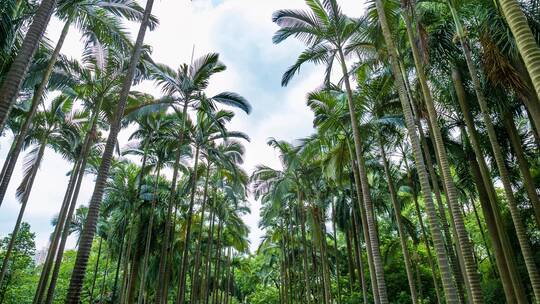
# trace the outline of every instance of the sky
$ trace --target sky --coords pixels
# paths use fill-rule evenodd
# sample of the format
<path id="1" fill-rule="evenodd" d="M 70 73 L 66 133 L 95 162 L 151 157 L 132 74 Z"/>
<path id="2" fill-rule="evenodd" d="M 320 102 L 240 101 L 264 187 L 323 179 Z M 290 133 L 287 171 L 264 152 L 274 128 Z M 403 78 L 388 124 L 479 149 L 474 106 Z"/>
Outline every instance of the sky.
<path id="1" fill-rule="evenodd" d="M 270 137 L 290 141 L 308 136 L 313 132 L 312 123 L 313 117 L 305 102 L 305 95 L 320 86 L 323 78 L 322 68 L 306 65 L 287 87 L 281 87 L 281 75 L 293 63 L 304 48 L 298 40 L 290 39 L 278 45 L 272 44 L 272 36 L 278 28 L 271 20 L 272 12 L 281 9 L 306 9 L 304 0 L 156 0 L 153 13 L 159 20 L 160 24 L 156 30 L 147 33 L 145 43 L 153 47 L 152 57 L 155 62 L 163 63 L 174 68 L 183 63 L 189 63 L 193 53 L 196 58 L 212 52 L 219 52 L 221 60 L 228 69 L 212 78 L 208 90 L 209 95 L 225 91 L 237 92 L 250 101 L 253 111 L 249 116 L 238 110 L 229 128 L 247 133 L 252 140 L 247 144 L 244 167 L 249 174 L 258 163 L 280 169 L 278 154 L 265 143 Z M 70 164 L 48 148 L 45 153 L 43 162 L 35 180 L 23 220 L 31 225 L 31 230 L 36 233 L 36 246 L 39 251 L 47 247 L 49 236 L 52 232 L 51 219 L 58 213 L 68 179 L 67 172 L 72 168 Z M 7 235 L 13 228 L 20 206 L 15 197 L 15 190 L 22 177 L 22 157 L 18 163 L 0 211 L 0 237 Z M 256 249 L 262 235 L 258 225 L 260 204 L 250 196 L 251 213 L 243 218 L 250 229 L 251 250 Z M 80 34 L 72 28 L 61 53 L 79 59 L 82 52 Z M 340 0 L 340 4 L 345 14 L 356 18 L 362 14 L 363 0 Z M 87 204 L 93 190 L 94 176 L 85 176 L 78 203 Z M 47 30 L 47 37 L 55 43 L 63 26 L 60 21 L 53 18 Z M 162 92 L 152 83 L 143 83 L 133 89 L 160 96 Z M 0 162 L 4 162 L 12 137 L 0 138 Z M 130 129 L 119 134 L 120 147 L 126 146 Z M 127 29 L 135 36 L 137 31 L 137 24 L 126 24 Z M 73 249 L 75 241 L 71 239 L 68 245 Z"/>

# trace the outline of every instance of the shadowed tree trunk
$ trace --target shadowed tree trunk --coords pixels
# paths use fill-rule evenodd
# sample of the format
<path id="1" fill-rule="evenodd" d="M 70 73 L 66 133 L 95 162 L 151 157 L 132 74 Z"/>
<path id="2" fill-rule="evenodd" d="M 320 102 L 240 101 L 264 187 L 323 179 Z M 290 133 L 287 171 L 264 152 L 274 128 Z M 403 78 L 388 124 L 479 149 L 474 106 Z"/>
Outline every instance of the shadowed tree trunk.
<path id="1" fill-rule="evenodd" d="M 43 0 L 35 14 L 21 46 L 2 83 L 0 89 L 0 132 L 3 130 L 10 113 L 12 107 L 15 103 L 18 93 L 35 54 L 48 24 L 56 6 L 57 0 Z"/>

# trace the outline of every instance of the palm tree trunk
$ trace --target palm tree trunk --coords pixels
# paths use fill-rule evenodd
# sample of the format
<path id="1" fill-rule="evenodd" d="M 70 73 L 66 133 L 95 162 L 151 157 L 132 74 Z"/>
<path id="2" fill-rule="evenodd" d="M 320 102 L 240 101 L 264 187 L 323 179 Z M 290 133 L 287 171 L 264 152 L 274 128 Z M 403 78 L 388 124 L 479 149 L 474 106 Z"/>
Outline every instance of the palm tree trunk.
<path id="1" fill-rule="evenodd" d="M 0 131 L 3 130 L 8 118 L 13 105 L 14 105 L 20 88 L 26 75 L 37 49 L 56 6 L 56 0 L 43 0 L 40 5 L 27 32 L 22 44 L 15 58 L 0 87 Z"/>
<path id="2" fill-rule="evenodd" d="M 362 143 L 359 130 L 358 123 L 356 116 L 356 108 L 354 104 L 351 86 L 349 81 L 348 72 L 345 61 L 345 57 L 340 47 L 338 51 L 347 94 L 348 107 L 351 124 L 353 132 L 353 136 L 360 183 L 362 191 L 363 201 L 365 206 L 368 231 L 372 249 L 371 253 L 373 257 L 373 263 L 375 272 L 371 275 L 375 275 L 379 300 L 381 304 L 389 303 L 386 289 L 386 284 L 384 278 L 384 274 L 380 252 L 378 236 L 373 214 L 373 209 L 365 165 L 364 161 Z"/>
<path id="3" fill-rule="evenodd" d="M 173 207 L 177 191 L 178 176 L 181 157 L 182 156 L 181 149 L 184 142 L 184 131 L 186 128 L 188 101 L 185 101 L 182 112 L 182 128 L 179 132 L 179 135 L 177 149 L 175 156 L 175 162 L 173 166 L 173 175 L 171 185 L 170 198 L 164 230 L 165 233 L 162 244 L 158 274 L 158 281 L 155 300 L 155 304 L 163 304 L 167 302 L 168 284 L 165 284 L 166 278 L 166 266 L 168 263 L 168 258 L 171 245 L 169 241 L 172 229 L 174 229 L 171 222 Z"/>
<path id="4" fill-rule="evenodd" d="M 40 147 L 35 161 L 32 165 L 30 175 L 26 183 L 23 196 L 21 200 L 21 205 L 19 213 L 7 248 L 2 262 L 2 266 L 0 272 L 0 283 L 2 283 L 5 277 L 12 252 L 17 236 L 28 201 L 34 181 L 38 171 L 47 143 L 46 139 L 40 143 Z"/>
<path id="5" fill-rule="evenodd" d="M 15 166 L 23 146 L 27 134 L 38 108 L 39 104 L 41 104 L 43 95 L 47 87 L 49 79 L 53 71 L 70 26 L 71 22 L 69 21 L 65 23 L 58 41 L 48 63 L 41 82 L 35 91 L 32 100 L 32 104 L 26 119 L 21 128 L 18 135 L 16 137 L 16 143 L 14 148 L 10 155 L 10 157 L 4 165 L 6 167 L 4 176 L 2 174 L 2 181 L 0 185 L 0 206 L 1 206 Z M 1 104 L 0 106 L 0 114 L 1 112 Z"/>
<path id="6" fill-rule="evenodd" d="M 143 266 L 142 268 L 140 284 L 138 298 L 138 303 L 141 304 L 143 303 L 145 290 L 145 286 L 147 274 L 147 269 L 150 250 L 150 245 L 152 238 L 152 233 L 154 218 L 155 211 L 157 202 L 157 198 L 159 182 L 160 173 L 161 167 L 158 161 L 157 167 L 158 167 L 155 180 L 154 187 L 154 194 L 152 200 L 149 222 L 147 228 L 147 233 L 145 243 L 145 248 L 143 258 Z"/>
<path id="7" fill-rule="evenodd" d="M 309 268 L 307 252 L 308 248 L 307 244 L 306 229 L 305 223 L 306 219 L 305 208 L 303 200 L 303 193 L 298 190 L 298 200 L 300 211 L 300 215 L 301 237 L 303 249 L 303 267 L 305 284 L 306 292 L 305 290 L 306 302 L 307 304 L 311 304 L 311 288 L 310 283 Z"/>
<path id="8" fill-rule="evenodd" d="M 193 171 L 192 186 L 191 191 L 190 202 L 186 219 L 185 238 L 183 246 L 182 254 L 182 258 L 179 281 L 179 287 L 178 291 L 177 304 L 184 304 L 186 284 L 186 276 L 188 265 L 188 261 L 189 249 L 191 241 L 191 231 L 192 221 L 194 206 L 194 202 L 197 185 L 198 176 L 197 175 L 198 166 L 200 150 L 200 148 L 197 144 L 195 156 Z"/>
<path id="9" fill-rule="evenodd" d="M 522 146 L 522 144 L 519 133 L 516 126 L 511 112 L 504 113 L 503 122 L 509 136 L 510 143 L 515 153 L 518 162 L 518 166 L 523 180 L 523 185 L 528 195 L 530 201 L 533 208 L 536 220 L 537 226 L 540 227 L 540 202 L 536 188 L 534 181 L 532 177 L 529 169 L 530 165 L 525 156 Z"/>
<path id="10" fill-rule="evenodd" d="M 354 209 L 352 211 L 353 227 L 353 231 L 352 235 L 355 248 L 355 258 L 358 266 L 359 278 L 362 292 L 363 300 L 363 304 L 367 304 L 368 302 L 367 294 L 368 296 L 367 285 L 365 279 L 365 275 L 364 268 L 361 256 L 360 235 L 361 234 L 355 233 L 359 230 L 358 225 L 359 225 L 356 213 Z"/>
<path id="11" fill-rule="evenodd" d="M 206 304 L 208 302 L 209 282 L 210 277 L 211 265 L 210 264 L 214 233 L 215 219 L 215 213 L 214 204 L 212 204 L 211 217 L 210 215 L 211 220 L 210 224 L 209 237 L 206 253 L 205 272 L 204 280 L 202 280 L 202 293 L 201 298 L 202 302 Z"/>
<path id="12" fill-rule="evenodd" d="M 436 155 L 439 163 L 443 178 L 445 191 L 451 215 L 454 233 L 458 240 L 456 244 L 458 256 L 460 257 L 460 264 L 464 266 L 465 270 L 465 282 L 469 288 L 471 299 L 473 303 L 479 303 L 483 302 L 483 298 L 480 285 L 480 279 L 476 264 L 474 262 L 472 249 L 460 210 L 459 203 L 457 200 L 457 190 L 452 178 L 445 148 L 440 129 L 437 123 L 437 115 L 431 93 L 427 83 L 427 78 L 423 67 L 421 61 L 420 55 L 415 43 L 416 40 L 413 31 L 411 23 L 411 17 L 407 10 L 412 10 L 407 3 L 402 0 L 403 12 L 408 37 L 413 55 L 416 71 L 421 87 L 422 92 L 429 117 L 428 122 L 434 139 Z M 441 218 L 445 217 L 444 209 L 440 210 Z M 457 272 L 455 277 L 459 278 Z"/>
<path id="13" fill-rule="evenodd" d="M 472 80 L 474 90 L 481 110 L 483 121 L 485 125 L 496 163 L 507 199 L 510 212 L 525 262 L 531 283 L 534 295 L 537 300 L 540 300 L 540 276 L 529 241 L 523 221 L 515 200 L 508 173 L 500 146 L 497 140 L 495 130 L 491 120 L 490 113 L 481 85 L 476 66 L 473 62 L 470 48 L 468 43 L 464 37 L 464 32 L 456 10 L 452 5 L 449 5 L 456 26 L 457 32 L 465 57 L 470 76 Z"/>
<path id="14" fill-rule="evenodd" d="M 397 194 L 390 171 L 389 165 L 385 149 L 379 133 L 378 138 L 384 170 L 386 177 L 396 220 L 396 223 L 400 240 L 401 247 L 403 255 L 406 272 L 412 299 L 413 304 L 419 303 L 419 300 L 416 291 L 412 266 L 409 251 L 407 245 L 407 240 L 404 232 L 403 227 L 401 216 L 401 207 L 398 201 Z"/>
<path id="15" fill-rule="evenodd" d="M 462 303 L 464 294 L 463 287 L 467 279 L 464 275 L 464 271 L 462 271 L 463 263 L 460 252 L 459 241 L 454 248 L 452 240 L 452 235 L 449 228 L 450 226 L 446 216 L 445 208 L 443 203 L 440 189 L 439 180 L 431 155 L 426 138 L 423 127 L 420 121 L 420 116 L 411 93 L 409 82 L 405 74 L 405 68 L 400 60 L 400 65 L 401 71 L 409 99 L 414 119 L 419 132 L 419 138 L 423 153 L 425 162 L 431 181 L 433 191 L 437 205 L 439 216 L 443 229 L 443 235 L 447 253 L 449 257 L 449 261 L 453 271 L 459 299 Z M 428 118 L 428 132 L 433 134 L 429 117 Z M 445 195 L 448 202 L 449 200 L 446 188 L 446 184 L 442 183 L 445 190 Z M 451 219 L 452 229 L 456 235 L 455 223 Z M 435 152 L 436 161 L 440 163 L 438 154 Z M 435 146 L 432 148 L 436 151 L 437 147 Z M 467 287 L 469 285 L 467 280 Z"/>
<path id="16" fill-rule="evenodd" d="M 148 0 L 146 6 L 127 72 L 124 79 L 113 121 L 111 125 L 109 134 L 96 180 L 94 191 L 89 204 L 87 219 L 81 237 L 79 248 L 69 286 L 66 302 L 70 304 L 78 304 L 80 301 L 80 296 L 89 256 L 99 214 L 99 207 L 101 203 L 105 186 L 107 179 L 117 141 L 117 137 L 121 127 L 121 123 L 131 86 L 141 54 L 146 30 L 148 26 L 154 0 Z"/>
<path id="17" fill-rule="evenodd" d="M 412 179 L 411 170 L 408 165 L 407 160 L 405 153 L 405 150 L 401 146 L 406 173 L 409 186 L 413 191 L 412 195 L 418 220 L 421 230 L 423 240 L 426 247 L 426 251 L 428 255 L 428 260 L 432 273 L 436 274 L 436 268 L 433 262 L 433 257 L 429 240 L 429 237 L 422 218 L 422 215 L 416 193 L 417 192 Z M 438 282 L 436 275 L 434 275 L 431 277 L 433 278 L 434 288 L 436 292 L 437 298 L 437 303 L 443 303 Z"/>
<path id="18" fill-rule="evenodd" d="M 200 214 L 201 212 L 201 217 L 199 227 L 198 226 L 199 236 L 197 242 L 197 247 L 195 251 L 195 260 L 193 273 L 193 277 L 191 287 L 191 303 L 195 303 L 198 299 L 198 297 L 200 290 L 200 271 L 202 243 L 204 223 L 204 215 L 206 207 L 208 196 L 209 177 L 210 171 L 210 162 L 208 162 L 206 170 L 204 190 L 202 204 Z"/>
<path id="19" fill-rule="evenodd" d="M 527 301 L 520 277 L 517 270 L 514 258 L 515 257 L 507 235 L 497 201 L 497 197 L 489 171 L 480 146 L 479 138 L 470 109 L 467 103 L 465 92 L 460 74 L 454 67 L 452 73 L 452 78 L 458 101 L 466 126 L 468 136 L 468 140 L 474 152 L 475 156 L 483 182 L 484 189 L 485 189 L 489 198 L 490 208 L 482 208 L 486 210 L 490 210 L 493 215 L 493 221 L 494 225 L 491 230 L 498 231 L 497 236 L 492 241 L 496 239 L 500 241 L 504 256 L 503 260 L 506 264 L 512 283 L 516 299 L 510 302 L 517 300 L 518 303 L 523 303 Z M 504 275 L 503 271 L 506 267 L 500 267 L 499 272 Z M 477 184 L 477 189 L 479 189 L 480 184 Z M 512 293 L 508 293 L 510 298 Z M 473 174 L 475 173 L 473 165 Z"/>
<path id="20" fill-rule="evenodd" d="M 337 304 L 341 304 L 341 286 L 340 277 L 339 256 L 339 249 L 337 239 L 338 236 L 336 226 L 336 214 L 335 201 L 332 205 L 332 225 L 334 242 L 334 246 L 336 254 L 335 259 L 335 264 L 336 264 L 335 268 L 337 284 Z"/>
<path id="21" fill-rule="evenodd" d="M 362 191 L 359 178 L 358 167 L 354 163 L 354 161 L 351 161 L 351 166 L 355 183 L 356 196 L 357 200 L 357 207 L 360 221 L 357 221 L 357 228 L 360 228 L 360 225 L 362 225 L 362 230 L 364 234 L 364 238 L 366 246 L 367 254 L 368 266 L 370 274 L 370 281 L 371 283 L 373 296 L 375 304 L 379 304 L 379 297 L 378 292 L 377 281 L 375 275 L 372 275 L 375 273 L 373 259 L 371 241 L 368 230 L 367 225 L 366 214 L 364 206 L 362 199 Z M 351 149 L 350 153 L 352 158 L 353 156 L 352 151 Z M 355 235 L 360 230 L 355 230 Z M 353 206 L 353 210 L 355 209 Z"/>
<path id="22" fill-rule="evenodd" d="M 437 260 L 443 283 L 443 286 L 448 304 L 458 303 L 459 300 L 455 286 L 452 280 L 452 276 L 446 252 L 445 251 L 441 231 L 441 226 L 436 214 L 435 207 L 433 203 L 431 187 L 429 183 L 428 176 L 415 127 L 413 118 L 406 94 L 405 88 L 398 63 L 396 51 L 388 23 L 386 19 L 385 10 L 381 0 L 376 0 L 375 2 L 381 27 L 390 59 L 391 66 L 394 76 L 395 85 L 398 91 L 399 97 L 401 102 L 410 141 L 412 145 L 416 165 L 428 216 L 430 223 L 431 232 L 437 255 Z"/>
<path id="23" fill-rule="evenodd" d="M 356 268 L 353 261 L 352 254 L 351 234 L 349 229 L 347 228 L 345 233 L 346 247 L 347 254 L 348 270 L 350 282 L 349 290 L 351 294 L 354 290 L 354 286 L 356 282 L 355 270 Z"/>
<path id="24" fill-rule="evenodd" d="M 540 99 L 540 49 L 537 44 L 534 36 L 528 24 L 527 18 L 520 8 L 520 3 L 516 0 L 498 0 L 502 12 L 515 39 L 519 51 L 524 61 L 530 76 L 537 95 Z"/>
<path id="25" fill-rule="evenodd" d="M 102 244 L 103 238 L 100 238 L 98 248 L 98 252 L 96 261 L 93 273 L 92 285 L 91 286 L 89 303 L 93 303 L 94 290 L 97 277 L 98 276 L 99 264 L 101 256 L 102 248 Z"/>

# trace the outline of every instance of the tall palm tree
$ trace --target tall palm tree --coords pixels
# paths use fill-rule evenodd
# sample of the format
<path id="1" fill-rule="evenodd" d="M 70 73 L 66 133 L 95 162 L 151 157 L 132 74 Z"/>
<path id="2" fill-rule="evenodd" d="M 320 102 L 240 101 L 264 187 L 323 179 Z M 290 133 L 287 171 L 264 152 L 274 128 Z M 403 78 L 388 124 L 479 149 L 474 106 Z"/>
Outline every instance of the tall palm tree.
<path id="1" fill-rule="evenodd" d="M 440 128 L 437 123 L 438 119 L 432 96 L 429 88 L 420 53 L 415 43 L 416 38 L 413 32 L 411 21 L 411 17 L 408 10 L 415 9 L 412 7 L 408 7 L 408 3 L 402 0 L 402 6 L 405 9 L 404 16 L 408 39 L 410 44 L 414 60 L 417 75 L 420 83 L 425 104 L 428 110 L 429 120 L 434 139 L 435 145 L 448 199 L 448 204 L 451 211 L 459 246 L 463 256 L 467 278 L 471 287 L 472 294 L 470 295 L 474 303 L 481 303 L 483 300 L 480 284 L 480 278 L 474 258 L 471 245 L 465 225 L 458 199 L 458 193 L 451 174 L 447 155 Z"/>
<path id="2" fill-rule="evenodd" d="M 395 85 L 400 99 L 410 141 L 412 145 L 416 165 L 430 224 L 430 228 L 437 255 L 437 260 L 443 283 L 447 303 L 458 303 L 458 295 L 452 277 L 447 255 L 445 251 L 444 244 L 441 233 L 440 222 L 437 216 L 433 202 L 431 186 L 429 182 L 428 175 L 425 165 L 412 113 L 398 61 L 398 57 L 385 11 L 383 1 L 377 0 L 375 2 L 379 23 L 381 27 L 384 40 L 394 78 Z M 481 300 L 481 294 L 478 300 Z"/>
<path id="3" fill-rule="evenodd" d="M 316 0 L 306 0 L 311 12 L 284 10 L 275 13 L 273 19 L 282 28 L 274 35 L 274 42 L 279 43 L 292 36 L 300 39 L 309 47 L 300 56 L 296 63 L 286 71 L 281 84 L 286 85 L 303 64 L 308 62 L 323 63 L 327 65 L 325 83 L 328 85 L 334 61 L 338 61 L 341 68 L 346 90 L 350 119 L 352 127 L 354 143 L 354 150 L 358 167 L 359 187 L 362 191 L 362 198 L 365 205 L 368 230 L 372 249 L 369 253 L 373 258 L 375 272 L 371 274 L 375 277 L 377 286 L 374 290 L 376 302 L 384 303 L 388 302 L 387 294 L 377 234 L 372 209 L 372 204 L 362 148 L 362 140 L 360 136 L 352 90 L 349 77 L 349 72 L 346 64 L 345 50 L 351 47 L 351 39 L 359 26 L 357 22 L 345 16 L 335 0 L 326 0 L 321 2 Z"/>
<path id="4" fill-rule="evenodd" d="M 200 103 L 205 104 L 207 108 L 214 108 L 216 103 L 221 103 L 239 108 L 249 113 L 251 108 L 248 102 L 242 97 L 235 93 L 227 92 L 223 92 L 211 97 L 202 96 L 204 90 L 208 87 L 210 78 L 215 74 L 223 71 L 227 68 L 219 61 L 219 55 L 215 53 L 211 53 L 201 57 L 190 64 L 182 64 L 178 70 L 174 70 L 164 65 L 156 64 L 152 69 L 152 75 L 165 94 L 171 98 L 163 103 L 173 108 L 175 112 L 181 115 L 184 122 L 178 134 L 178 147 L 184 145 L 185 135 L 187 126 L 188 108 L 196 106 Z M 169 240 L 171 233 L 171 224 L 174 201 L 176 197 L 180 159 L 180 153 L 177 149 L 175 160 L 173 167 L 173 174 L 171 188 L 170 202 L 168 208 L 168 214 L 164 234 L 165 240 L 163 245 L 159 270 L 157 299 L 156 302 L 161 304 L 166 294 L 168 287 L 164 285 L 166 275 L 165 268 L 168 262 Z"/>
<path id="5" fill-rule="evenodd" d="M 108 175 L 117 141 L 117 137 L 121 127 L 122 119 L 136 69 L 140 59 L 145 35 L 148 26 L 150 22 L 150 17 L 154 1 L 148 0 L 145 9 L 127 72 L 124 77 L 123 83 L 113 121 L 111 125 L 109 134 L 96 180 L 94 191 L 90 202 L 88 215 L 82 235 L 78 252 L 68 291 L 67 302 L 74 304 L 79 303 L 83 280 L 85 275 L 93 238 L 95 233 L 97 220 L 99 216 L 99 208 L 103 196 L 103 192 Z"/>

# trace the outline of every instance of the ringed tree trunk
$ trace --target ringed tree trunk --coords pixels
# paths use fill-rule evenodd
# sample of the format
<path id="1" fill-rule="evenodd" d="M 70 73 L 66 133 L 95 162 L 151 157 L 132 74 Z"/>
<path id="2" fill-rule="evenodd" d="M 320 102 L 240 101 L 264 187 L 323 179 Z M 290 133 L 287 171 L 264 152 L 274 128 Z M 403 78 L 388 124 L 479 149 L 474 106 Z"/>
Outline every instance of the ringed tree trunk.
<path id="1" fill-rule="evenodd" d="M 496 133 L 490 115 L 490 111 L 485 97 L 483 93 L 477 69 L 472 59 L 471 51 L 468 42 L 465 37 L 463 28 L 457 12 L 454 6 L 449 3 L 449 7 L 453 17 L 460 43 L 462 47 L 469 72 L 480 108 L 483 120 L 493 152 L 495 160 L 507 199 L 509 209 L 514 225 L 529 277 L 536 300 L 540 300 L 540 274 L 537 267 L 522 218 L 516 203 L 509 177 L 501 149 L 496 137 Z"/>
<path id="2" fill-rule="evenodd" d="M 516 126 L 511 112 L 508 112 L 504 114 L 503 122 L 506 128 L 507 132 L 509 136 L 510 143 L 516 155 L 520 172 L 523 179 L 523 185 L 527 193 L 533 209 L 536 218 L 537 226 L 540 227 L 540 202 L 536 188 L 534 181 L 529 170 L 530 166 L 525 156 L 522 146 L 522 144 L 519 133 Z"/>
<path id="3" fill-rule="evenodd" d="M 379 300 L 381 304 L 388 304 L 388 299 L 380 250 L 379 241 L 376 224 L 375 225 L 374 215 L 369 185 L 364 161 L 362 145 L 356 113 L 356 109 L 354 104 L 352 90 L 345 61 L 345 57 L 341 48 L 339 48 L 338 52 L 345 84 L 347 96 L 348 108 L 353 134 L 355 156 L 357 161 L 359 175 L 359 179 L 361 187 L 363 200 L 366 211 L 366 217 L 368 229 L 368 233 L 371 243 L 374 268 L 375 272 L 371 275 L 375 275 Z"/>
<path id="4" fill-rule="evenodd" d="M 426 251 L 428 256 L 428 260 L 432 273 L 435 274 L 437 269 L 433 263 L 433 257 L 429 240 L 429 237 L 422 218 L 422 214 L 416 194 L 416 188 L 414 185 L 410 169 L 407 163 L 406 157 L 405 150 L 401 147 L 407 178 L 409 186 L 413 191 L 412 195 L 419 224 L 423 240 L 426 247 Z M 437 303 L 443 303 L 438 282 L 436 275 L 433 275 L 432 278 L 433 278 L 434 288 L 436 292 L 437 299 Z"/>
<path id="5" fill-rule="evenodd" d="M 0 272 L 0 283 L 2 283 L 6 275 L 9 262 L 17 237 L 22 220 L 28 201 L 34 181 L 46 147 L 47 145 L 47 140 L 44 140 L 40 145 L 40 146 L 36 160 L 32 167 L 29 178 L 26 182 L 25 191 L 21 200 L 21 205 L 19 213 L 6 251 L 2 262 L 2 266 Z"/>
<path id="6" fill-rule="evenodd" d="M 0 206 L 1 206 L 14 170 L 16 164 L 23 147 L 25 139 L 38 108 L 39 104 L 41 104 L 43 95 L 47 87 L 48 82 L 53 71 L 62 47 L 69 30 L 70 24 L 71 24 L 68 20 L 65 24 L 63 28 L 59 39 L 47 65 L 43 78 L 33 95 L 31 107 L 27 115 L 26 119 L 21 128 L 18 135 L 16 136 L 14 148 L 10 152 L 9 157 L 5 162 L 2 171 L 3 172 L 0 185 Z"/>
<path id="7" fill-rule="evenodd" d="M 56 6 L 57 0 L 43 0 L 40 5 L 27 32 L 20 49 L 4 79 L 0 89 L 0 132 L 3 130 L 8 118 L 13 105 L 15 104 L 18 93 L 42 38 Z"/>
<path id="8" fill-rule="evenodd" d="M 413 271 L 411 263 L 411 259 L 407 245 L 407 238 L 404 231 L 401 216 L 401 207 L 398 201 L 397 193 L 395 188 L 391 174 L 389 165 L 385 150 L 380 134 L 378 134 L 379 146 L 380 146 L 381 156 L 390 194 L 393 208 L 396 219 L 396 223 L 398 232 L 406 270 L 407 277 L 409 285 L 411 296 L 413 303 L 419 303 L 419 301 L 416 290 Z"/>
<path id="9" fill-rule="evenodd" d="M 528 24 L 527 18 L 521 9 L 518 0 L 499 0 L 500 7 L 503 14 L 514 37 L 520 54 L 523 59 L 530 76 L 533 85 L 537 95 L 540 99 L 540 49 L 537 44 L 532 32 Z"/>
<path id="10" fill-rule="evenodd" d="M 493 222 L 495 225 L 492 229 L 497 230 L 497 238 L 500 242 L 504 255 L 504 259 L 502 260 L 505 264 L 510 276 L 516 299 L 508 302 L 517 301 L 521 303 L 527 302 L 527 298 L 525 294 L 521 280 L 516 267 L 515 256 L 509 242 L 499 208 L 497 197 L 493 184 L 490 173 L 484 158 L 484 155 L 480 147 L 478 135 L 471 112 L 470 108 L 467 102 L 461 76 L 457 70 L 453 68 L 451 77 L 453 81 L 460 109 L 463 115 L 468 136 L 468 140 L 474 152 L 474 156 L 478 165 L 483 184 L 489 199 L 491 213 L 493 214 Z M 501 278 L 504 279 L 503 268 L 500 267 Z M 485 206 L 482 210 L 488 210 Z M 474 165 L 472 169 L 474 175 Z"/>
<path id="11" fill-rule="evenodd" d="M 397 59 L 396 49 L 393 42 L 389 26 L 387 21 L 383 4 L 381 0 L 375 0 L 379 21 L 382 29 L 394 77 L 395 84 L 397 89 L 402 106 L 409 137 L 411 142 L 425 204 L 430 224 L 430 228 L 437 256 L 437 260 L 442 280 L 447 302 L 449 304 L 459 303 L 459 300 L 455 285 L 452 279 L 452 275 L 441 232 L 441 224 L 437 217 L 435 207 L 433 201 L 431 188 L 421 149 L 409 103 L 408 103 L 405 89 Z"/>
<path id="12" fill-rule="evenodd" d="M 108 175 L 117 141 L 117 137 L 121 127 L 121 122 L 137 65 L 141 56 L 145 34 L 148 27 L 154 0 L 148 0 L 146 6 L 136 41 L 130 61 L 128 70 L 124 79 L 113 121 L 111 125 L 109 134 L 98 173 L 93 194 L 89 206 L 87 218 L 81 237 L 74 268 L 71 278 L 66 303 L 71 304 L 78 304 L 80 301 L 80 297 L 89 257 L 99 215 L 99 209 L 102 199 L 106 182 Z"/>

